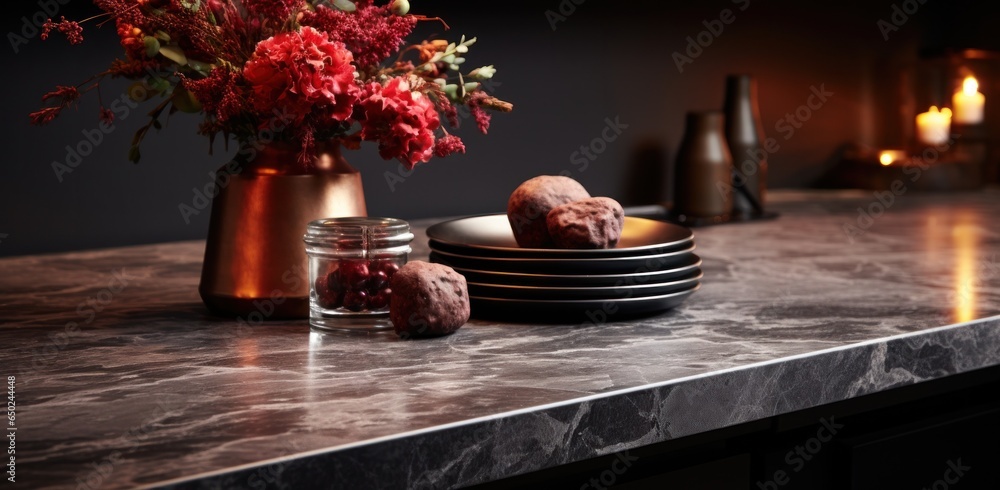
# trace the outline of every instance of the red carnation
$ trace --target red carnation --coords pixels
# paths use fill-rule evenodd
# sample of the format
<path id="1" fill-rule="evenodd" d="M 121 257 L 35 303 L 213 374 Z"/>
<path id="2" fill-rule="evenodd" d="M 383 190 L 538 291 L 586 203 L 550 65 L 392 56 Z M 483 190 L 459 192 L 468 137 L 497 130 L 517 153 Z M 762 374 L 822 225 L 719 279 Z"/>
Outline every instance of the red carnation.
<path id="1" fill-rule="evenodd" d="M 338 121 L 346 121 L 350 117 L 360 92 L 355 80 L 352 54 L 340 43 L 330 42 L 326 35 L 310 27 L 303 27 L 300 32 L 290 32 L 282 33 L 260 42 L 253 56 L 244 66 L 244 75 L 254 93 L 254 108 L 265 115 L 282 114 L 293 114 L 296 125 L 300 125 L 307 116 L 315 113 L 320 121 L 326 118 Z"/>
<path id="2" fill-rule="evenodd" d="M 378 83 L 371 83 L 366 89 L 367 94 L 360 104 L 363 114 L 361 137 L 365 140 L 378 141 L 380 155 L 386 159 L 396 158 L 411 169 L 419 162 L 427 162 L 434 153 L 434 131 L 440 127 L 440 119 L 433 103 L 425 94 L 411 91 L 409 83 L 402 78 L 393 78 L 384 86 Z"/>

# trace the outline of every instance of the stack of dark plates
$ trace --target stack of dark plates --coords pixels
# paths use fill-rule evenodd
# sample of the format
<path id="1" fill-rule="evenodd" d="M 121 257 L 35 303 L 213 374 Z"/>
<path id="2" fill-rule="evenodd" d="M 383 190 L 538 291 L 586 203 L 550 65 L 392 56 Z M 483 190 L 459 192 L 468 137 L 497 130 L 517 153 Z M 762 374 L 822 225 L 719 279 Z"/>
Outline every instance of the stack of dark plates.
<path id="1" fill-rule="evenodd" d="M 428 229 L 431 261 L 448 265 L 466 277 L 474 316 L 499 316 L 519 318 L 529 321 L 538 316 L 574 320 L 584 317 L 596 322 L 618 317 L 650 314 L 676 307 L 700 287 L 701 259 L 696 255 L 692 231 L 678 225 L 636 217 L 626 217 L 621 238 L 616 248 L 593 250 L 543 249 L 520 248 L 516 242 L 505 214 L 465 218 L 436 224 Z"/>

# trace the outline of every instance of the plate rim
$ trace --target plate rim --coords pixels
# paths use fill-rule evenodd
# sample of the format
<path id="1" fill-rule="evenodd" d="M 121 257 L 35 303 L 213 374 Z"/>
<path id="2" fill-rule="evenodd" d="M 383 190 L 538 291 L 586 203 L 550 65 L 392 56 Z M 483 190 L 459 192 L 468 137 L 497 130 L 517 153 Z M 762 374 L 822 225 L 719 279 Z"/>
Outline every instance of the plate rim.
<path id="1" fill-rule="evenodd" d="M 696 260 L 693 264 L 673 269 L 669 269 L 658 271 L 650 271 L 638 273 L 618 274 L 582 274 L 578 275 L 566 274 L 555 274 L 533 273 L 494 271 L 488 271 L 450 266 L 458 272 L 465 271 L 474 273 L 490 275 L 491 274 L 509 276 L 529 276 L 533 279 L 539 279 L 544 278 L 573 280 L 580 279 L 612 279 L 610 278 L 662 275 L 674 272 L 674 273 L 688 269 L 699 269 L 703 264 L 703 260 L 699 255 L 692 253 Z"/>
<path id="2" fill-rule="evenodd" d="M 448 257 L 453 257 L 465 260 L 481 260 L 505 263 L 527 263 L 531 264 L 544 263 L 550 263 L 554 262 L 564 264 L 582 262 L 586 264 L 625 261 L 631 261 L 645 259 L 660 259 L 681 256 L 687 254 L 693 254 L 697 247 L 693 242 L 689 248 L 676 251 L 659 254 L 642 255 L 618 257 L 619 256 L 606 257 L 570 258 L 571 257 L 557 258 L 549 258 L 527 257 L 522 258 L 508 257 L 479 257 L 456 254 L 439 250 L 432 247 L 430 248 L 431 252 Z"/>
<path id="3" fill-rule="evenodd" d="M 668 299 L 686 294 L 691 294 L 699 290 L 703 286 L 699 283 L 692 288 L 672 293 L 661 295 L 641 297 L 623 298 L 600 298 L 581 300 L 541 300 L 521 299 L 499 298 L 476 296 L 469 295 L 470 300 L 474 299 L 481 300 L 501 302 L 514 302 L 535 304 L 566 305 L 577 305 L 585 303 L 592 303 L 597 302 L 602 303 L 613 302 L 617 303 L 621 302 L 654 301 Z"/>
<path id="4" fill-rule="evenodd" d="M 695 276 L 686 278 L 681 280 L 659 283 L 638 284 L 615 286 L 585 287 L 561 287 L 539 286 L 504 285 L 470 282 L 466 284 L 481 287 L 488 287 L 508 289 L 513 289 L 519 291 L 535 291 L 540 290 L 562 292 L 578 292 L 583 290 L 590 291 L 604 291 L 653 289 L 657 287 L 662 287 L 692 282 L 699 283 L 704 277 L 704 271 L 699 271 Z"/>
<path id="5" fill-rule="evenodd" d="M 566 254 L 593 253 L 597 255 L 623 253 L 640 252 L 652 249 L 663 248 L 680 245 L 694 240 L 694 231 L 687 227 L 670 222 L 634 216 L 625 216 L 626 219 L 635 220 L 649 221 L 668 226 L 681 228 L 688 231 L 688 237 L 682 240 L 634 247 L 605 249 L 579 249 L 503 247 L 462 243 L 446 240 L 432 236 L 434 229 L 453 223 L 471 219 L 491 217 L 507 217 L 506 213 L 487 213 L 448 220 L 437 223 L 427 228 L 425 233 L 428 239 L 452 246 L 488 250 L 502 252 L 534 254 L 536 253 L 557 255 Z"/>

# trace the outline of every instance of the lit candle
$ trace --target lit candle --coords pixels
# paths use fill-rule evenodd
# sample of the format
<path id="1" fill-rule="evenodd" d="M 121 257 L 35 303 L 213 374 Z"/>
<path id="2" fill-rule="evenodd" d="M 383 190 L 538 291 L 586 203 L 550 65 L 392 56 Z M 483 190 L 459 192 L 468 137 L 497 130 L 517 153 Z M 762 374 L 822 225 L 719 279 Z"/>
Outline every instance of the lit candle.
<path id="1" fill-rule="evenodd" d="M 984 108 L 985 96 L 978 92 L 978 82 L 973 76 L 968 76 L 964 79 L 962 90 L 953 94 L 954 118 L 956 123 L 963 124 L 977 124 L 982 123 L 984 116 Z"/>
<path id="2" fill-rule="evenodd" d="M 906 154 L 904 151 L 894 150 L 885 150 L 880 152 L 879 157 L 879 161 L 881 165 L 886 166 L 891 165 L 896 162 L 900 162 L 906 159 Z"/>
<path id="3" fill-rule="evenodd" d="M 932 106 L 928 112 L 918 114 L 916 118 L 918 138 L 921 143 L 928 145 L 940 145 L 946 143 L 949 139 L 951 118 L 952 114 L 950 109 L 946 108 L 940 111 L 936 106 Z"/>

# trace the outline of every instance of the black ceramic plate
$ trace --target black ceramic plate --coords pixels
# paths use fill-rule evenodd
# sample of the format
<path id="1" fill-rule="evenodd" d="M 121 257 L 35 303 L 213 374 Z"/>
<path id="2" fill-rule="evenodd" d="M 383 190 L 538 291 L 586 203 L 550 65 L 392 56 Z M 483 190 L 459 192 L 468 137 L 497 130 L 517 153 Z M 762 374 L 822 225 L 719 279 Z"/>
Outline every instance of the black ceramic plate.
<path id="1" fill-rule="evenodd" d="M 439 223 L 428 228 L 427 235 L 433 246 L 438 246 L 443 251 L 469 256 L 511 257 L 522 258 L 597 258 L 647 255 L 688 248 L 693 240 L 693 233 L 688 229 L 675 224 L 629 216 L 625 217 L 621 238 L 616 248 L 591 250 L 519 248 L 515 240 L 505 213 L 465 218 Z"/>
<path id="2" fill-rule="evenodd" d="M 642 272 L 627 274 L 582 275 L 533 274 L 525 273 L 488 271 L 455 267 L 454 269 L 466 277 L 469 282 L 498 285 L 557 287 L 611 287 L 627 284 L 647 284 L 669 282 L 699 272 L 702 261 L 696 254 L 690 254 L 684 261 L 675 268 L 660 271 Z"/>
<path id="3" fill-rule="evenodd" d="M 646 256 L 594 258 L 519 258 L 475 257 L 449 253 L 431 248 L 430 261 L 461 268 L 495 272 L 509 272 L 555 274 L 631 274 L 676 268 L 690 261 L 695 247 L 693 245 L 686 249 L 674 252 Z"/>
<path id="4" fill-rule="evenodd" d="M 618 299 L 657 296 L 688 290 L 698 285 L 703 275 L 700 271 L 686 277 L 672 282 L 646 284 L 633 284 L 625 283 L 616 287 L 544 287 L 501 285 L 485 284 L 472 282 L 468 283 L 469 296 L 515 299 L 580 300 L 613 298 Z"/>
<path id="5" fill-rule="evenodd" d="M 588 322 L 597 325 L 619 319 L 662 312 L 677 307 L 692 294 L 699 289 L 700 285 L 687 290 L 664 295 L 634 298 L 578 300 L 525 300 L 470 296 L 472 316 L 482 318 L 508 318 L 522 323 L 540 321 Z"/>

